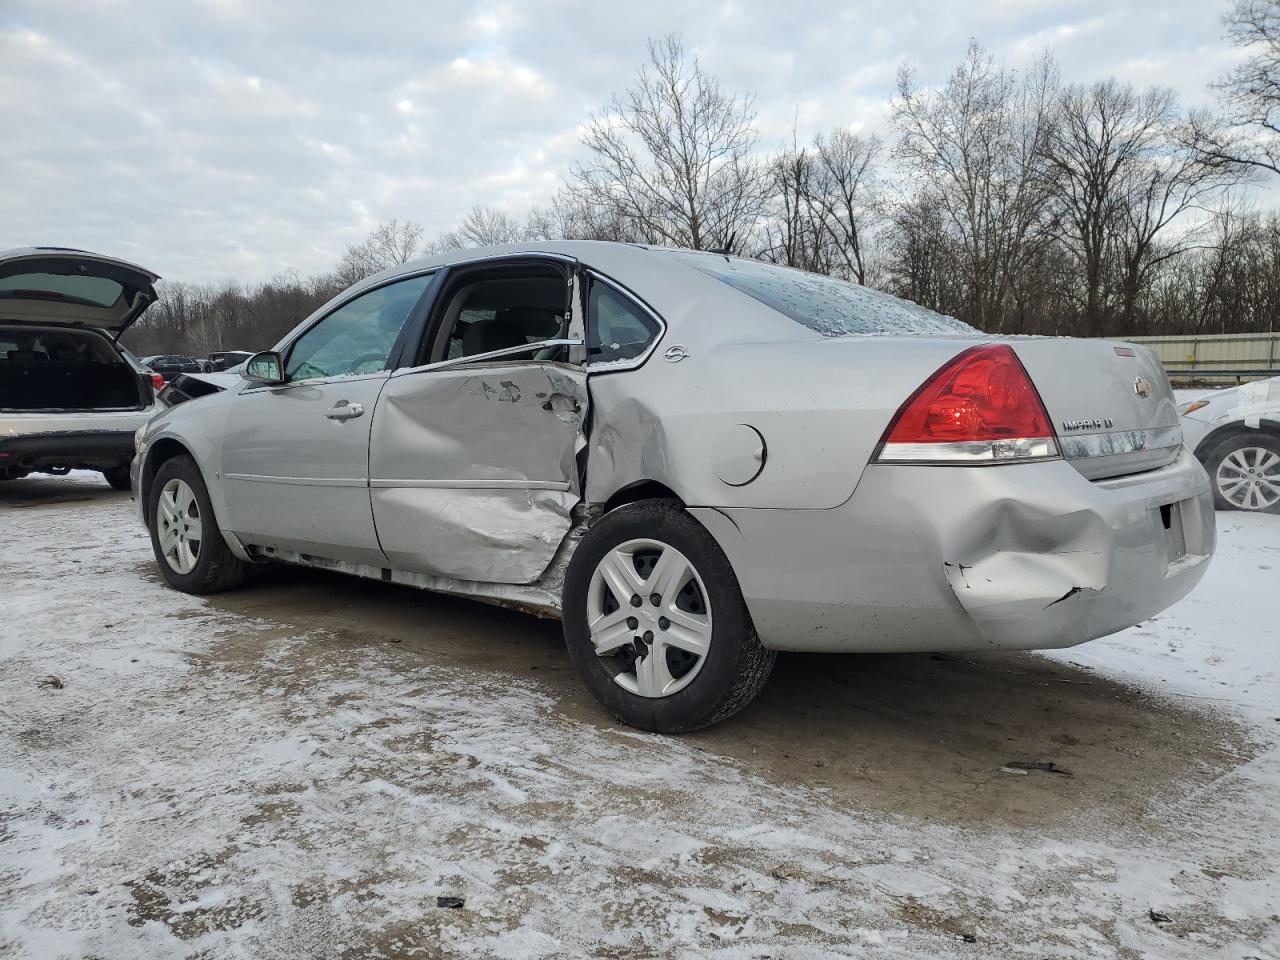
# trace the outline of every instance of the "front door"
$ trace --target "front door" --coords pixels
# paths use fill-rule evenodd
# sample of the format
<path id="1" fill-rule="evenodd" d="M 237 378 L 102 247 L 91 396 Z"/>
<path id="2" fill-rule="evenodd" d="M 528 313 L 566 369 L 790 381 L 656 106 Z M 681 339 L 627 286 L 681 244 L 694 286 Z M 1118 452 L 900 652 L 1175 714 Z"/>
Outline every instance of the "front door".
<path id="1" fill-rule="evenodd" d="M 370 426 L 378 396 L 390 379 L 390 367 L 400 334 L 430 282 L 430 274 L 386 284 L 347 301 L 308 328 L 284 350 L 286 384 L 247 386 L 230 406 L 223 448 L 223 473 L 228 527 L 246 543 L 375 566 L 386 565 L 375 531 L 369 497 L 368 468 Z"/>
<path id="2" fill-rule="evenodd" d="M 570 279 L 564 265 L 523 263 L 509 267 L 491 267 L 453 277 L 437 302 L 432 344 L 422 357 L 429 365 L 396 371 L 380 395 L 370 442 L 370 489 L 377 530 L 387 558 L 395 569 L 486 582 L 530 584 L 544 572 L 570 527 L 570 513 L 581 497 L 578 461 L 587 407 L 586 372 L 569 358 L 563 341 L 582 336 L 570 305 Z"/>

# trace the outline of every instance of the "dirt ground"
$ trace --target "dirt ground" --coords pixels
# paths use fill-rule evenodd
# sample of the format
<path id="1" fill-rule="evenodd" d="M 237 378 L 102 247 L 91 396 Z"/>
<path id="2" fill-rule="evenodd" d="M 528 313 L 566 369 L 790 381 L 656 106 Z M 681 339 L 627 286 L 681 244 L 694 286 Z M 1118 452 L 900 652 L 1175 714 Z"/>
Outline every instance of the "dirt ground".
<path id="1" fill-rule="evenodd" d="M 263 567 L 244 589 L 201 601 L 163 588 L 129 498 L 83 476 L 18 480 L 0 491 L 0 744 L 0 955 L 40 957 L 830 956 L 1277 957 L 1278 758 L 1274 731 L 1202 696 L 1169 696 L 1067 654 L 782 656 L 763 695 L 737 719 L 680 739 L 638 734 L 607 719 L 575 678 L 555 622 L 390 585 L 286 567 Z M 438 896 L 461 897 L 461 909 L 436 906 Z"/>

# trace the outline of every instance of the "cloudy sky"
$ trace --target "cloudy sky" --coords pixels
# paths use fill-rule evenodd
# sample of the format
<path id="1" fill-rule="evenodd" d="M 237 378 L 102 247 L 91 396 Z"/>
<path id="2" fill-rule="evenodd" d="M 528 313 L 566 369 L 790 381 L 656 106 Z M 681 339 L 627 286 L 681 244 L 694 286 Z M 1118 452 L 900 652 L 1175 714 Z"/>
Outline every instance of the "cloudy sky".
<path id="1" fill-rule="evenodd" d="M 897 68 L 910 61 L 925 85 L 945 79 L 972 36 L 1013 67 L 1051 46 L 1068 81 L 1118 77 L 1135 83 L 1172 86 L 1188 104 L 1208 102 L 1207 86 L 1239 56 L 1222 41 L 1223 0 L 863 0 L 859 2 L 567 2 L 297 2 L 246 0 L 97 0 L 0 0 L 0 248 L 34 243 L 78 246 L 135 260 L 172 279 L 257 281 L 291 268 L 303 273 L 324 270 L 376 223 L 393 218 L 417 220 L 431 237 L 453 226 L 474 203 L 495 204 L 517 214 L 548 200 L 579 148 L 581 123 L 631 81 L 648 37 L 675 31 L 729 89 L 756 93 L 762 148 L 781 145 L 796 123 L 802 137 L 838 125 L 883 131 Z"/>

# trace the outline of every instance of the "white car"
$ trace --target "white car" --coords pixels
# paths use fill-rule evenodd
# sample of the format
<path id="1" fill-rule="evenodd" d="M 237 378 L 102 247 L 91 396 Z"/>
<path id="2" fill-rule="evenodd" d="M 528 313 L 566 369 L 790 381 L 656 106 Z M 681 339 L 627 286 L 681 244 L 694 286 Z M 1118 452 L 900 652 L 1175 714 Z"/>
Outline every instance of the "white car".
<path id="1" fill-rule="evenodd" d="M 1217 508 L 1280 513 L 1280 376 L 1209 393 L 1180 407 L 1184 441 L 1205 466 L 1211 478 Z"/>
<path id="2" fill-rule="evenodd" d="M 134 433 L 159 409 L 155 395 L 165 385 L 160 375 L 149 370 L 116 341 L 156 298 L 154 273 L 124 261 L 66 248 L 32 247 L 0 252 L 0 481 L 18 479 L 32 472 L 64 473 L 72 469 L 99 470 L 114 489 L 128 490 Z"/>

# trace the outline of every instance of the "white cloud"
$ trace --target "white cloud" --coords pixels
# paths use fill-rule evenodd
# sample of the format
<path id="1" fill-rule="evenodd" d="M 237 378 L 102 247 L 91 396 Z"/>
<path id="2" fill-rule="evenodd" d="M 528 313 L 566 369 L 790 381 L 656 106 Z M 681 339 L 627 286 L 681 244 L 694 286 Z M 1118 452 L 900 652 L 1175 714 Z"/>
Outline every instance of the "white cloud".
<path id="1" fill-rule="evenodd" d="M 811 0 L 690 5 L 676 0 L 621 5 L 552 0 L 516 3 L 398 0 L 372 11 L 366 6 L 276 2 L 134 0 L 126 18 L 117 7 L 42 0 L 5 0 L 0 12 L 0 108 L 8 132 L 0 158 L 0 179 L 22 187 L 0 192 L 0 246 L 56 242 L 123 254 L 173 278 L 258 280 L 290 267 L 305 272 L 326 269 L 376 222 L 394 217 L 422 221 L 430 235 L 452 227 L 473 203 L 494 203 L 516 213 L 547 200 L 579 151 L 583 120 L 632 80 L 647 38 L 675 30 L 730 90 L 756 92 L 762 149 L 838 125 L 883 133 L 898 65 L 912 61 L 923 84 L 942 81 L 972 35 L 1012 65 L 1021 65 L 1051 43 L 1068 79 L 1085 81 L 1113 75 L 1130 81 L 1174 86 L 1186 100 L 1204 101 L 1207 84 L 1226 70 L 1236 56 L 1220 39 L 1219 6 L 1204 0 L 1171 0 L 1158 7 L 1135 0 L 1004 0 L 979 6 L 942 0 L 870 0 L 847 6 Z"/>

